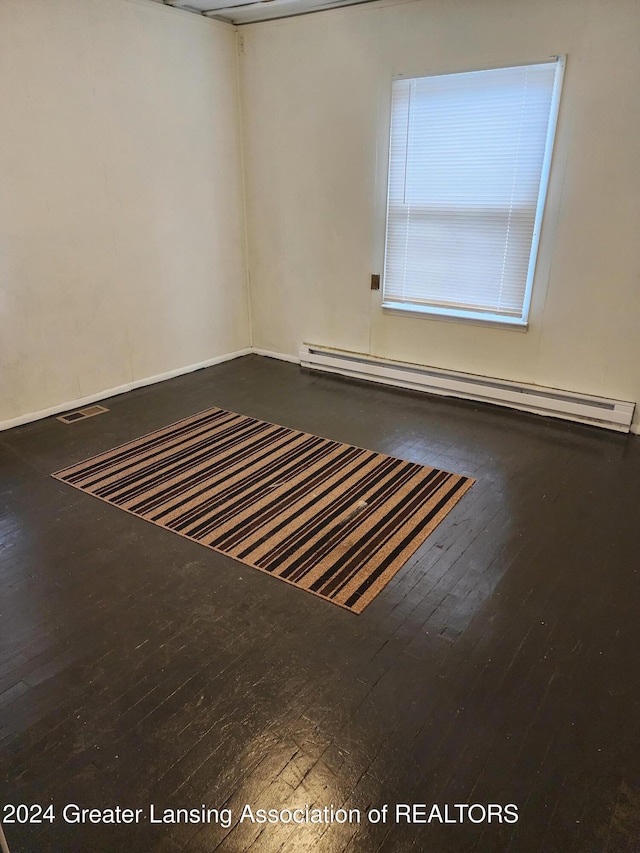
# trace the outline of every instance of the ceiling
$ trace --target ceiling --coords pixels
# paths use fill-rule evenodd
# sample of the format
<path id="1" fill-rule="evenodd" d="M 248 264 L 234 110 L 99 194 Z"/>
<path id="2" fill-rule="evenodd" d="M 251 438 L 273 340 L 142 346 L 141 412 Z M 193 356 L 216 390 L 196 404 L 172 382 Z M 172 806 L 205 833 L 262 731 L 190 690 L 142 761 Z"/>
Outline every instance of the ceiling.
<path id="1" fill-rule="evenodd" d="M 207 16 L 226 20 L 236 24 L 243 24 L 297 15 L 367 2 L 372 0 L 163 0 L 164 4 Z"/>

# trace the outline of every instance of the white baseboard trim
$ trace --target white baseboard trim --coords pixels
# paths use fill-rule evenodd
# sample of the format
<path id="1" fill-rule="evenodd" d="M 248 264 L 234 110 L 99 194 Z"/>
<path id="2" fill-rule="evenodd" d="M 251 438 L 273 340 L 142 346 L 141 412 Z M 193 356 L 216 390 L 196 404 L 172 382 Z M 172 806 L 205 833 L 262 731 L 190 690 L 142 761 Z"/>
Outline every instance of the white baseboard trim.
<path id="1" fill-rule="evenodd" d="M 254 347 L 253 346 L 251 351 L 255 354 L 275 359 L 297 364 L 300 364 L 300 358 L 297 356 L 292 356 L 287 354 L 270 351 Z"/>
<path id="2" fill-rule="evenodd" d="M 115 387 L 103 390 L 94 394 L 68 401 L 49 408 L 25 414 L 9 420 L 0 421 L 0 432 L 9 429 L 74 409 L 83 407 L 138 388 L 154 384 L 243 356 L 251 354 L 252 348 L 246 348 L 160 374 L 131 382 Z"/>
<path id="3" fill-rule="evenodd" d="M 131 382 L 90 395 L 72 400 L 61 404 L 0 422 L 0 431 L 6 430 L 68 411 L 72 409 L 80 408 L 138 388 L 154 384 L 244 356 L 254 354 L 296 364 L 301 364 L 301 358 L 282 353 L 275 352 L 254 347 L 249 347 L 160 374 Z M 631 434 L 640 435 L 640 423 L 632 423 L 629 428 Z"/>

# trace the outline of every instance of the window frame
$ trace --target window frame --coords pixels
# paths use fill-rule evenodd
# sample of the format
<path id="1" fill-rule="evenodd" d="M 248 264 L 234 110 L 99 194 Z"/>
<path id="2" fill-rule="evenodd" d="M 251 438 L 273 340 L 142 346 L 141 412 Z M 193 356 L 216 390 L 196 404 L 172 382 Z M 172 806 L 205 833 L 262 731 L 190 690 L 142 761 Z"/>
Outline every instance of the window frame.
<path id="1" fill-rule="evenodd" d="M 393 76 L 392 83 L 398 80 L 410 80 L 459 74 L 470 74 L 480 71 L 517 68 L 555 62 L 557 66 L 550 105 L 549 118 L 538 195 L 521 317 L 513 317 L 482 311 L 475 311 L 460 307 L 445 307 L 420 303 L 407 303 L 385 298 L 385 289 L 387 258 L 387 245 L 389 229 L 389 195 L 391 164 L 392 103 L 393 89 L 389 89 L 389 118 L 387 147 L 386 195 L 384 213 L 383 271 L 381 285 L 382 309 L 385 314 L 476 324 L 523 332 L 528 330 L 534 280 L 544 213 L 547 198 L 566 62 L 566 54 L 549 56 L 541 59 L 469 69 L 426 74 L 397 74 Z"/>

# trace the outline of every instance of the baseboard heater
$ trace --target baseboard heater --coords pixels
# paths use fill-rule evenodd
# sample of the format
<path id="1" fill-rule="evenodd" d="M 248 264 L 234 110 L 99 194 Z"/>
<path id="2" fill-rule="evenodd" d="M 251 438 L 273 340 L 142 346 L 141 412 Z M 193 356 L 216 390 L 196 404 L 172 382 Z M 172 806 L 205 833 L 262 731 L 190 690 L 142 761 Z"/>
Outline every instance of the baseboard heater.
<path id="1" fill-rule="evenodd" d="M 315 345 L 303 345 L 300 349 L 300 364 L 305 368 L 436 394 L 495 404 L 534 413 L 593 425 L 622 432 L 629 432 L 636 403 L 608 399 L 540 386 L 517 383 L 498 379 L 451 371 L 384 359 L 364 354 L 337 350 Z"/>

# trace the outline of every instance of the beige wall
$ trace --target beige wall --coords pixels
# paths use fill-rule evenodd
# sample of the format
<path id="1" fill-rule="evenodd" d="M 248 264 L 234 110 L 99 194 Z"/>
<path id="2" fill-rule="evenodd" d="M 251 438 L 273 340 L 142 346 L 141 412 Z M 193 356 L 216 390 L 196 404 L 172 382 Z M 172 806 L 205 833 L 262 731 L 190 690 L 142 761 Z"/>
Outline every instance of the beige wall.
<path id="1" fill-rule="evenodd" d="M 632 0 L 420 0 L 413 2 L 384 2 L 244 28 L 246 52 L 241 62 L 248 213 L 251 293 L 255 347 L 293 355 L 303 341 L 415 362 L 631 400 L 640 400 L 640 169 L 638 163 L 640 132 L 640 50 L 640 4 Z M 369 291 L 369 273 L 382 270 L 387 143 L 391 78 L 397 74 L 421 75 L 519 63 L 567 53 L 568 58 L 528 333 L 383 314 L 380 296 Z"/>
<path id="2" fill-rule="evenodd" d="M 370 5 L 244 27 L 246 51 L 240 62 L 254 347 L 293 356 L 304 341 L 444 367 L 640 401 L 640 170 L 636 161 L 640 134 L 640 53 L 637 48 L 640 7 L 634 0 L 381 0 Z M 0 423 L 233 353 L 252 345 L 247 302 L 235 28 L 142 0 L 2 0 L 0 14 Z M 390 83 L 395 73 L 426 74 L 535 60 L 560 52 L 569 55 L 528 333 L 384 314 L 368 276 L 382 267 Z"/>
<path id="3" fill-rule="evenodd" d="M 236 69 L 235 28 L 141 0 L 1 0 L 0 21 L 0 423 L 249 347 Z"/>

